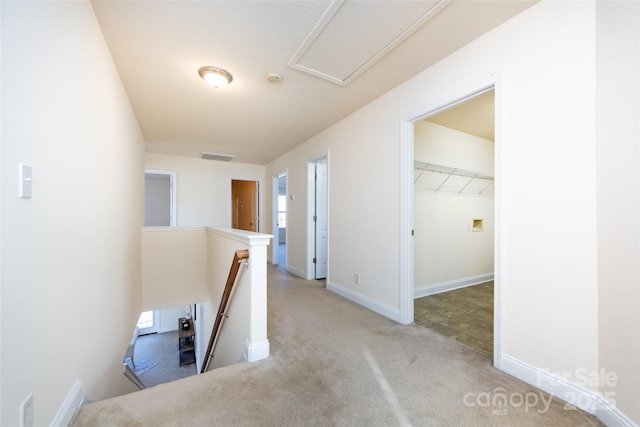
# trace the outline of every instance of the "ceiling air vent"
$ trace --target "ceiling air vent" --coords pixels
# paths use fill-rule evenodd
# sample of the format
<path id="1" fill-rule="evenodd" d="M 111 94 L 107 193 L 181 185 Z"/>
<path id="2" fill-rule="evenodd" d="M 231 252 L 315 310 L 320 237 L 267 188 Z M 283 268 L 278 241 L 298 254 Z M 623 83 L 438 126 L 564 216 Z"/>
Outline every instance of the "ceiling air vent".
<path id="1" fill-rule="evenodd" d="M 235 157 L 234 155 L 222 154 L 215 153 L 201 152 L 200 157 L 202 159 L 211 160 L 224 161 L 228 162 L 232 161 Z"/>

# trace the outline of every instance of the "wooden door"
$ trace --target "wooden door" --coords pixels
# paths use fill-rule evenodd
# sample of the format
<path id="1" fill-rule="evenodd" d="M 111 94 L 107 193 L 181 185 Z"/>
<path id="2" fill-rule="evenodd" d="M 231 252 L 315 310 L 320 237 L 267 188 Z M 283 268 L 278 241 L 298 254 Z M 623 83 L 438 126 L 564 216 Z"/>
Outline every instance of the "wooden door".
<path id="1" fill-rule="evenodd" d="M 232 228 L 258 232 L 258 181 L 232 180 Z"/>

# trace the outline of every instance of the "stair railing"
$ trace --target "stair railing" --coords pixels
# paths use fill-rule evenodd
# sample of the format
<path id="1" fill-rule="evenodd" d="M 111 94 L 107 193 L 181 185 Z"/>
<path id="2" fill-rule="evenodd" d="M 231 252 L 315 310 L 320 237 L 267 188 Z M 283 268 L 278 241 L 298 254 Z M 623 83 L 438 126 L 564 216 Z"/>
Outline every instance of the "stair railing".
<path id="1" fill-rule="evenodd" d="M 206 372 L 216 346 L 218 337 L 224 320 L 228 315 L 226 311 L 241 263 L 245 260 L 249 258 L 249 251 L 245 249 L 246 250 L 237 250 L 235 253 L 225 287 L 218 311 L 211 334 L 207 349 L 200 373 Z"/>

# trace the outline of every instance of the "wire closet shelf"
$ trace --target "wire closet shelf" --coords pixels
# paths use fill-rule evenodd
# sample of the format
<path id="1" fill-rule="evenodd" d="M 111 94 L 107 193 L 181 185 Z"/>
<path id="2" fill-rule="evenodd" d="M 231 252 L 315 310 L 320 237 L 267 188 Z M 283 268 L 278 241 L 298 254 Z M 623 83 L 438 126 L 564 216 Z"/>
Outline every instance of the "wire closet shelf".
<path id="1" fill-rule="evenodd" d="M 427 180 L 426 188 L 437 193 L 441 192 L 456 193 L 460 195 L 467 194 L 472 194 L 478 196 L 487 195 L 488 190 L 494 185 L 494 176 L 486 173 L 445 166 L 426 162 L 414 161 L 414 184 L 417 184 L 426 172 L 433 174 L 441 174 L 440 179 L 433 179 Z M 456 185 L 450 185 L 457 179 Z"/>

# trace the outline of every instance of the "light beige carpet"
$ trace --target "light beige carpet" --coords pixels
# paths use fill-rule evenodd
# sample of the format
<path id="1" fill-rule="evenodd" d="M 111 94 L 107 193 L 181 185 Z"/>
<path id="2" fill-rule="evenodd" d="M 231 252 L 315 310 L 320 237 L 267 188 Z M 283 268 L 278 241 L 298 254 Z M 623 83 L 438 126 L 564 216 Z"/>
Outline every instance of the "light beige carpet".
<path id="1" fill-rule="evenodd" d="M 408 426 L 584 426 L 602 425 L 595 418 L 581 411 L 566 409 L 563 403 L 493 368 L 488 357 L 464 345 L 422 327 L 400 325 L 327 291 L 322 282 L 301 280 L 270 265 L 269 270 L 269 335 L 272 353 L 269 359 L 252 364 L 243 363 L 123 396 L 83 406 L 72 422 L 72 426 Z M 501 406 L 491 404 L 493 397 L 505 394 L 514 403 Z M 539 400 L 535 406 L 517 405 L 520 397 L 534 401 L 534 395 Z"/>

